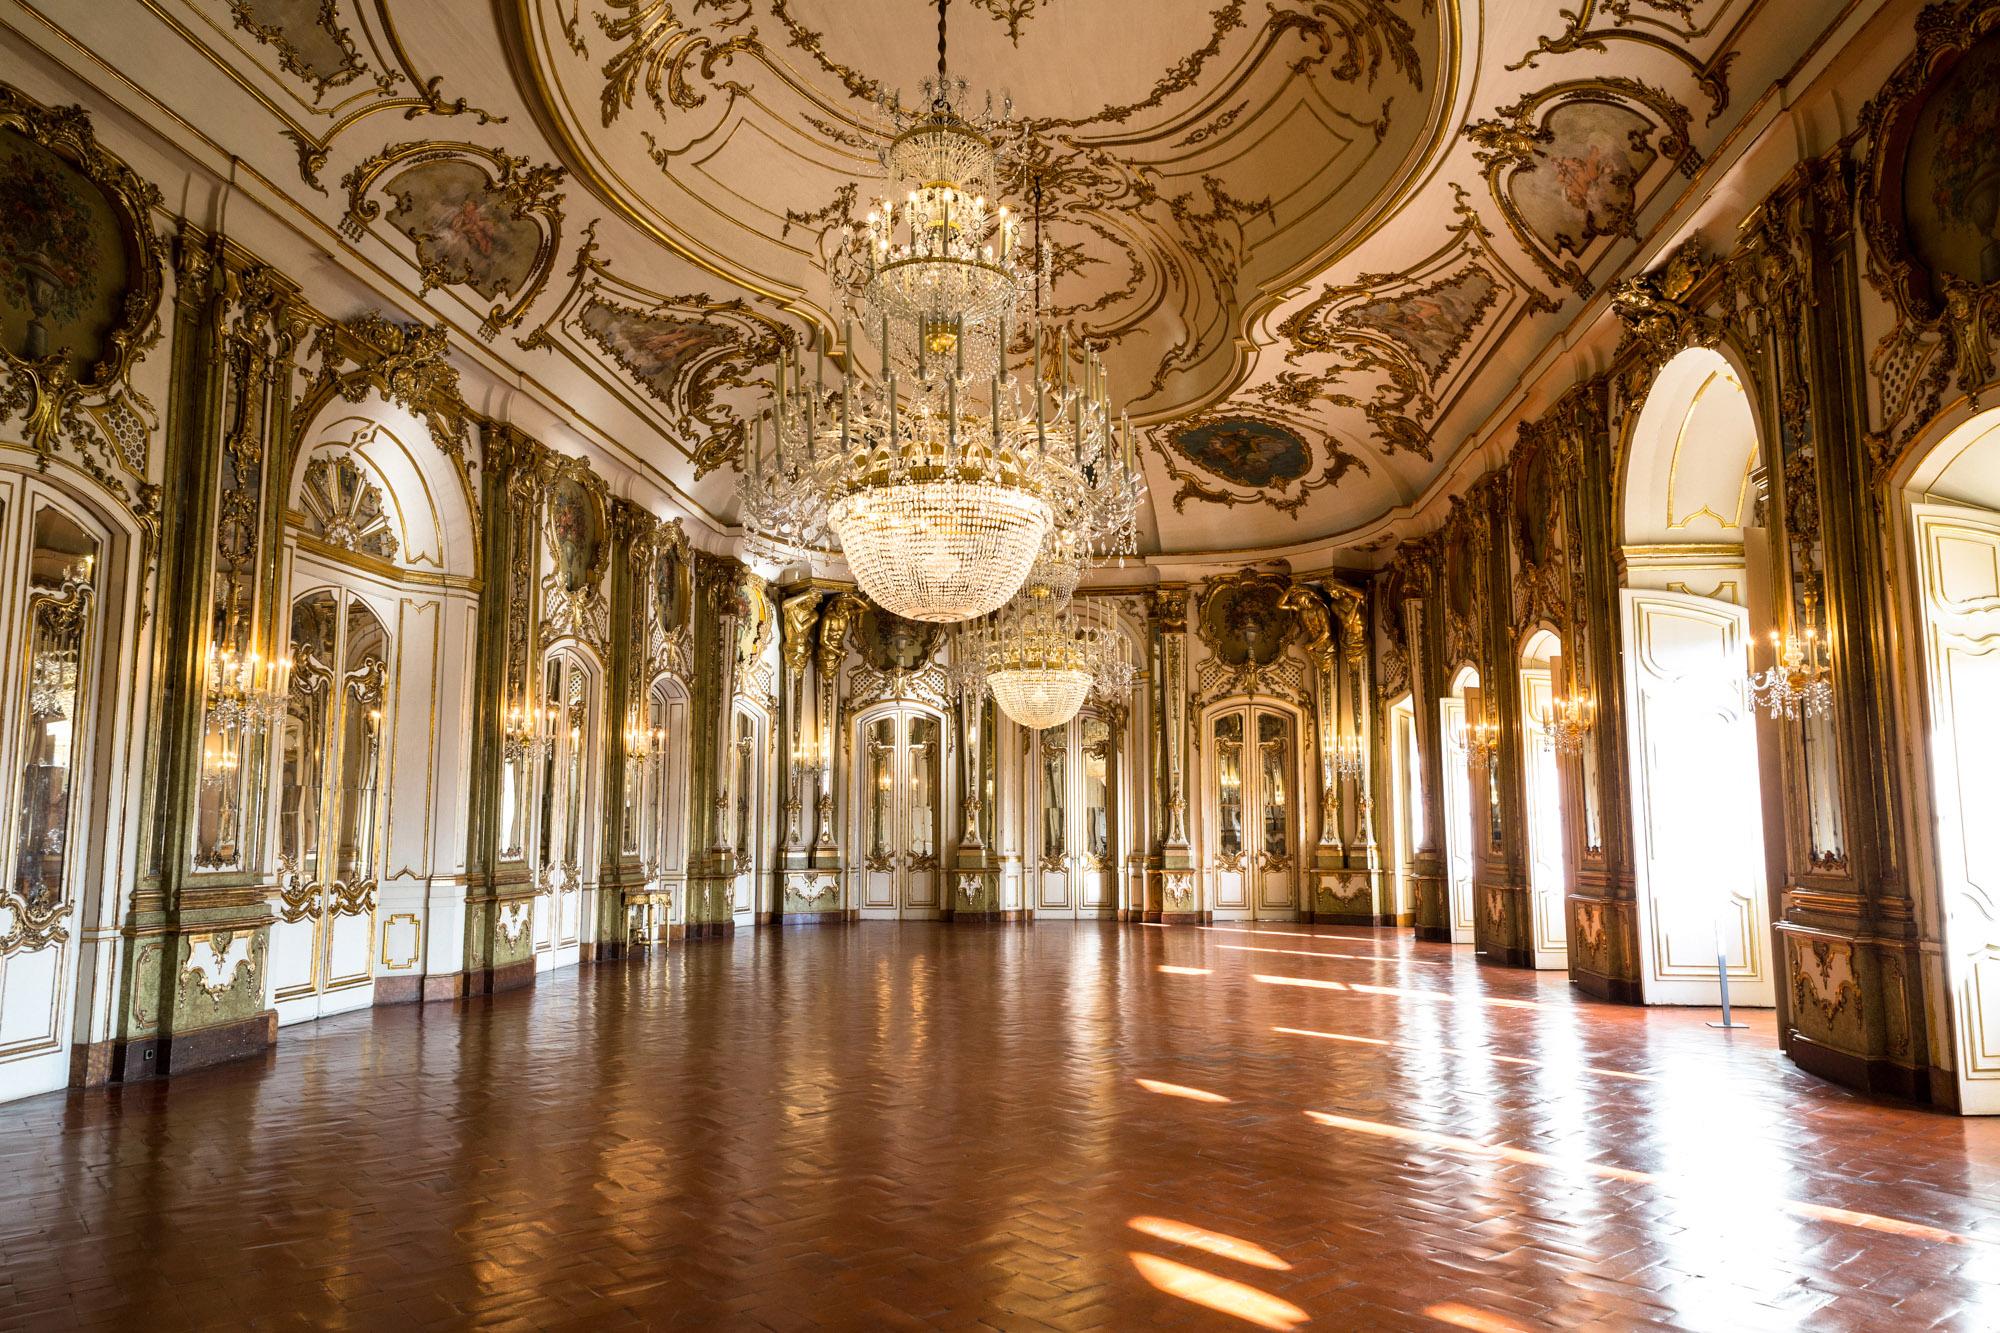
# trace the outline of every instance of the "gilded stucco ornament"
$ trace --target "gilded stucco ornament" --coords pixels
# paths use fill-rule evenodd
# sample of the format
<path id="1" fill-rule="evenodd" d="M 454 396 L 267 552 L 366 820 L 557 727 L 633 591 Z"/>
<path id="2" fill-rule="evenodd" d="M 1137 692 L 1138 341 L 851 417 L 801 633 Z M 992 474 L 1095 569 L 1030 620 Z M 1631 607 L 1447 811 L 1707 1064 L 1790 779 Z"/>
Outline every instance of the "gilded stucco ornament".
<path id="1" fill-rule="evenodd" d="M 1555 312 L 1558 304 L 1521 278 L 1501 259 L 1462 186 L 1453 185 L 1455 219 L 1442 246 L 1401 273 L 1365 274 L 1352 283 L 1323 285 L 1318 295 L 1278 324 L 1286 364 L 1321 361 L 1319 370 L 1285 370 L 1253 391 L 1266 404 L 1301 411 L 1323 405 L 1361 410 L 1387 453 L 1409 452 L 1429 461 L 1435 448 L 1429 429 L 1447 393 L 1463 384 L 1471 362 L 1468 346 L 1495 337 L 1503 326 L 1522 315 Z M 1366 397 L 1340 386 L 1373 376 L 1375 388 Z"/>
<path id="2" fill-rule="evenodd" d="M 492 304 L 481 319 L 480 335 L 490 340 L 499 330 L 517 325 L 546 284 L 554 268 L 561 234 L 563 169 L 469 143 L 417 141 L 392 145 L 362 161 L 341 179 L 349 201 L 339 229 L 350 239 L 359 239 L 375 222 L 384 222 L 411 242 L 424 296 L 437 288 L 463 286 Z M 394 203 L 386 215 L 376 190 Z"/>
<path id="3" fill-rule="evenodd" d="M 146 528 L 149 546 L 157 527 L 157 487 L 148 480 L 152 440 L 161 425 L 158 410 L 130 383 L 134 366 L 160 338 L 158 315 L 164 275 L 160 244 L 151 227 L 151 211 L 162 203 L 158 190 L 98 144 L 91 121 L 81 107 L 46 107 L 13 88 L 0 84 L 0 179 L 9 219 L 0 250 L 0 417 L 18 419 L 21 437 L 47 462 L 64 446 L 76 464 L 117 495 Z M 206 255 L 191 261 L 205 268 Z"/>
<path id="4" fill-rule="evenodd" d="M 1464 126 L 1507 227 L 1549 279 L 1586 297 L 1595 291 L 1583 261 L 1602 257 L 1601 239 L 1636 238 L 1641 185 L 1661 159 L 1690 177 L 1703 159 L 1690 140 L 1690 114 L 1674 97 L 1656 86 L 1622 75 L 1567 80 L 1524 95 L 1488 118 Z"/>
<path id="5" fill-rule="evenodd" d="M 1610 41 L 1630 42 L 1671 57 L 1685 65 L 1711 103 L 1705 122 L 1711 124 L 1727 109 L 1730 99 L 1728 72 L 1740 52 L 1725 45 L 1717 45 L 1706 58 L 1696 52 L 1694 45 L 1714 32 L 1729 3 L 1724 0 L 1704 23 L 1698 20 L 1697 10 L 1708 0 L 1578 0 L 1574 8 L 1564 7 L 1556 11 L 1565 24 L 1559 33 L 1538 39 L 1536 47 L 1505 68 L 1510 72 L 1535 67 L 1540 57 L 1585 51 L 1608 56 Z"/>
<path id="6" fill-rule="evenodd" d="M 568 274 L 572 284 L 550 315 L 518 344 L 525 350 L 545 349 L 561 353 L 652 419 L 693 464 L 696 480 L 725 465 L 740 468 L 769 365 L 794 339 L 784 324 L 743 298 L 718 300 L 702 293 L 668 295 L 624 280 L 600 254 L 593 219 Z"/>
<path id="7" fill-rule="evenodd" d="M 1041 185 L 1041 219 L 1057 264 L 1045 315 L 1112 351 L 1120 381 L 1160 397 L 1159 410 L 1186 409 L 1213 395 L 1236 368 L 1234 343 L 1252 308 L 1290 284 L 1313 236 L 1334 236 L 1408 186 L 1403 171 L 1443 139 L 1459 28 L 1454 7 L 1386 0 L 1179 0 L 1156 16 L 1143 68 L 1120 70 L 1110 101 L 1090 96 L 1090 82 L 1050 77 L 1075 51 L 1063 48 L 1063 11 L 1050 0 L 976 0 L 999 26 L 994 82 L 1044 113 L 1018 120 L 999 194 L 1025 200 Z M 604 0 L 589 24 L 570 3 L 515 0 L 529 43 L 530 87 L 584 175 L 607 203 L 699 264 L 753 290 L 790 298 L 840 249 L 845 230 L 868 210 L 842 165 L 872 157 L 884 139 L 872 110 L 930 38 L 919 7 L 906 27 L 856 53 L 847 24 L 818 30 L 791 0 L 672 3 L 668 0 Z M 1306 171 L 1274 192 L 1263 169 L 1279 139 L 1295 164 L 1341 160 L 1340 172 Z M 743 204 L 717 228 L 700 225 L 717 179 L 730 179 Z M 620 182 L 649 160 L 666 192 L 639 199 Z M 776 172 L 738 156 L 774 143 L 786 156 Z M 765 185 L 810 178 L 804 207 Z M 758 217 L 786 218 L 785 234 L 772 237 L 749 224 Z M 1314 112 L 1295 114 L 1304 88 Z"/>
<path id="8" fill-rule="evenodd" d="M 447 98 L 441 90 L 441 77 L 419 73 L 400 37 L 387 0 L 321 0 L 316 7 L 289 0 L 228 0 L 235 27 L 270 50 L 282 74 L 306 86 L 310 101 L 295 102 L 311 118 L 325 118 L 326 124 L 300 119 L 247 83 L 223 53 L 203 47 L 203 52 L 256 97 L 285 125 L 281 132 L 294 146 L 302 179 L 312 188 L 325 192 L 318 175 L 328 161 L 333 140 L 357 123 L 382 112 L 397 111 L 406 122 L 425 115 L 444 117 L 472 116 L 478 124 L 504 123 L 508 118 L 473 106 L 463 97 Z M 353 23 L 341 21 L 350 2 Z"/>

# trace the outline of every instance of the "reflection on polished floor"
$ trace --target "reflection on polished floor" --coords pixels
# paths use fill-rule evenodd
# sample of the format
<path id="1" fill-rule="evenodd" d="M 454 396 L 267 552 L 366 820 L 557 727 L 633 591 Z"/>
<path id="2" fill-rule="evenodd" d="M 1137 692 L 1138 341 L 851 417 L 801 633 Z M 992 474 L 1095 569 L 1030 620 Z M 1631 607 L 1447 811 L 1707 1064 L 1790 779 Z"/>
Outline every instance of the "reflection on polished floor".
<path id="1" fill-rule="evenodd" d="M 1779 1057 L 1768 1013 L 1728 1036 L 1704 1026 L 1708 1012 L 1607 1007 L 1574 999 L 1562 977 L 1475 966 L 1469 951 L 1337 927 L 1174 929 L 1103 925 L 968 928 L 910 924 L 765 932 L 545 978 L 535 989 L 463 1006 L 382 1008 L 295 1030 L 261 1063 L 0 1107 L 0 1325 L 278 1326 L 649 1325 L 762 1328 L 1533 1327 L 1848 1328 L 2000 1325 L 2000 1125 L 1873 1103 L 1802 1074 Z"/>

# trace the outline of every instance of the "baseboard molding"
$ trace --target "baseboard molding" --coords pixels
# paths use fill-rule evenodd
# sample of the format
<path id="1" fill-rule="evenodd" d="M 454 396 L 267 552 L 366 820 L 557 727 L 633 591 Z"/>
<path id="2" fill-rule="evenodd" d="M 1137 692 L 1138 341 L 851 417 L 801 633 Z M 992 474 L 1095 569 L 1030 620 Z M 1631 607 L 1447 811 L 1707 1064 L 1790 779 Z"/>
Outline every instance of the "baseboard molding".
<path id="1" fill-rule="evenodd" d="M 125 1083 L 184 1073 L 261 1054 L 274 1046 L 277 1036 L 277 1014 L 274 1008 L 244 1020 L 186 1032 L 111 1043 L 106 1081 Z"/>
<path id="2" fill-rule="evenodd" d="M 1794 1031 L 1787 1056 L 1803 1070 L 1832 1082 L 1867 1093 L 1927 1106 L 1941 1105 L 1934 1096 L 1939 1071 L 1902 1066 L 1888 1061 L 1872 1061 L 1856 1054 L 1825 1045 Z M 1955 1091 L 1942 1109 L 1955 1109 Z"/>
<path id="3" fill-rule="evenodd" d="M 1603 1002 L 1641 1006 L 1644 1002 L 1642 985 L 1637 979 L 1617 978 L 1585 971 L 1572 971 L 1571 980 L 1581 994 Z"/>
<path id="4" fill-rule="evenodd" d="M 536 977 L 535 960 L 531 957 L 517 962 L 493 968 L 474 969 L 461 974 L 460 996 L 465 997 L 498 993 L 534 985 Z"/>

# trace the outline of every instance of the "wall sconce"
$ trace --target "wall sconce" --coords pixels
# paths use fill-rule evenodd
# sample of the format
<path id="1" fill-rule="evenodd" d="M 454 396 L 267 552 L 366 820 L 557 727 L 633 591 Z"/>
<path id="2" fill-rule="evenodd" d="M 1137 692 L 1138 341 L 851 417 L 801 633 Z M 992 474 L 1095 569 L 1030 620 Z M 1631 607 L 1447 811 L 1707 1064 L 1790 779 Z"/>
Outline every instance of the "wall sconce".
<path id="1" fill-rule="evenodd" d="M 560 713 L 554 706 L 545 710 L 518 706 L 509 711 L 503 726 L 503 758 L 508 761 L 540 759 L 548 754 L 552 746 L 553 731 Z"/>
<path id="2" fill-rule="evenodd" d="M 1334 771 L 1339 778 L 1346 779 L 1359 778 L 1364 768 L 1364 744 L 1359 736 L 1344 736 L 1337 739 L 1334 746 L 1333 761 Z"/>
<path id="3" fill-rule="evenodd" d="M 1454 747 L 1468 757 L 1473 764 L 1484 767 L 1489 764 L 1497 757 L 1500 741 L 1500 733 L 1497 725 L 1489 721 L 1482 720 L 1475 723 L 1461 723 L 1450 739 Z"/>
<path id="4" fill-rule="evenodd" d="M 638 768 L 655 768 L 665 759 L 666 731 L 661 728 L 647 728 L 638 724 L 627 727 L 625 734 L 625 752 L 628 763 Z"/>
<path id="5" fill-rule="evenodd" d="M 206 665 L 205 707 L 212 726 L 258 735 L 283 718 L 287 708 L 292 661 L 288 658 L 265 659 L 259 653 L 240 654 L 234 649 L 211 643 Z"/>
<path id="6" fill-rule="evenodd" d="M 1771 719 L 1795 720 L 1822 717 L 1831 712 L 1832 692 L 1826 649 L 1815 628 L 1808 627 L 1802 640 L 1795 635 L 1770 632 L 1773 664 L 1763 672 L 1756 672 L 1753 655 L 1746 685 L 1750 707 L 1766 709 Z"/>
<path id="7" fill-rule="evenodd" d="M 1536 722 L 1546 742 L 1558 755 L 1569 756 L 1580 754 L 1594 719 L 1594 699 L 1588 696 L 1578 697 L 1555 696 L 1537 716 Z"/>

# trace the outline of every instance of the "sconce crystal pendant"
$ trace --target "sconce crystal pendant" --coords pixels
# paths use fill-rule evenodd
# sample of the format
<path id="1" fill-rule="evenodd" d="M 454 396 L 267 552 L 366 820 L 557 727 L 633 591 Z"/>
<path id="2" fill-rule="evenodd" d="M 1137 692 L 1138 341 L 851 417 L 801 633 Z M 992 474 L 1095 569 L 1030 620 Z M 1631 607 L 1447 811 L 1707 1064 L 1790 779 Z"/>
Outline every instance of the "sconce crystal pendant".
<path id="1" fill-rule="evenodd" d="M 786 548 L 838 547 L 862 591 L 883 608 L 906 619 L 951 624 L 996 612 L 1020 589 L 1051 530 L 1107 554 L 1134 550 L 1142 487 L 1128 428 L 1113 410 L 1105 368 L 1095 352 L 1046 338 L 1030 298 L 1050 277 L 1049 255 L 1039 241 L 1024 245 L 1009 210 L 988 205 L 997 185 L 996 119 L 963 112 L 964 86 L 948 78 L 943 57 L 944 7 L 941 3 L 938 77 L 924 85 L 926 107 L 913 114 L 888 100 L 889 135 L 883 158 L 889 192 L 830 266 L 879 351 L 879 372 L 871 376 L 856 363 L 856 321 L 848 319 L 831 385 L 823 348 L 810 378 L 781 350 L 771 408 L 754 422 L 741 490 L 743 521 L 757 539 Z"/>
<path id="2" fill-rule="evenodd" d="M 1803 638 L 1771 631 L 1773 665 L 1761 672 L 1751 671 L 1746 686 L 1751 708 L 1764 708 L 1771 719 L 1795 720 L 1822 717 L 1831 712 L 1832 694 L 1830 671 L 1817 630 L 1808 627 Z"/>
<path id="3" fill-rule="evenodd" d="M 1364 765 L 1363 743 L 1359 736 L 1343 736 L 1336 741 L 1333 753 L 1333 764 L 1336 775 L 1343 779 L 1357 778 L 1361 775 Z"/>
<path id="4" fill-rule="evenodd" d="M 1466 755 L 1474 765 L 1484 766 L 1489 764 L 1497 757 L 1500 743 L 1500 731 L 1495 723 L 1483 721 L 1462 723 L 1455 727 L 1449 739 L 1454 749 Z"/>

